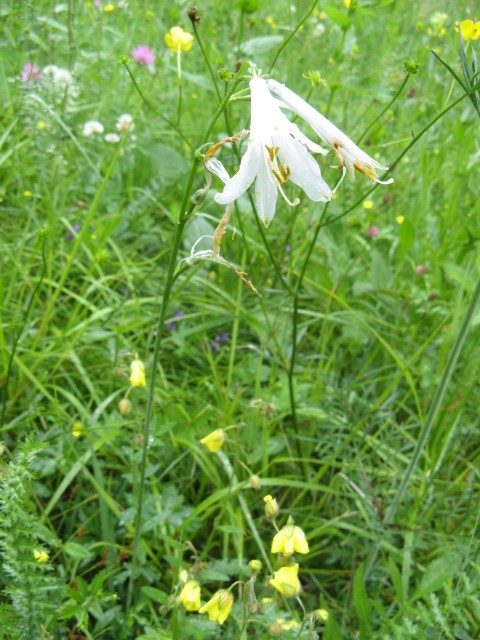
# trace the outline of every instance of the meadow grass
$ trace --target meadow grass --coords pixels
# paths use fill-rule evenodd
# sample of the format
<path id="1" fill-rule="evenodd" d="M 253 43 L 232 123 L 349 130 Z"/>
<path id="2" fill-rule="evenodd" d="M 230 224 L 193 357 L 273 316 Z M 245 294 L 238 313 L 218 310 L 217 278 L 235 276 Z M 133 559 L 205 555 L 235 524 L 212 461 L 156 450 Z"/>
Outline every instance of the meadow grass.
<path id="1" fill-rule="evenodd" d="M 0 638 L 177 639 L 282 637 L 377 640 L 480 638 L 478 537 L 479 437 L 479 297 L 478 98 L 467 95 L 455 22 L 475 16 L 472 2 L 384 0 L 318 3 L 253 0 L 196 5 L 202 22 L 191 24 L 185 2 L 4 2 L 2 6 L 0 170 L 1 262 L 0 384 L 1 400 Z M 217 177 L 199 205 L 190 200 L 205 184 L 202 155 L 209 146 L 249 126 L 248 65 L 249 61 L 308 100 L 372 155 L 391 167 L 392 185 L 373 185 L 362 175 L 344 180 L 329 205 L 312 202 L 290 183 L 284 189 L 301 203 L 290 208 L 280 197 L 273 222 L 264 229 L 250 192 L 238 200 L 221 248 L 225 262 L 188 259 L 200 236 L 212 236 L 224 210 L 212 197 L 222 187 Z M 183 587 L 195 579 L 204 605 L 219 589 L 235 596 L 232 610 L 222 625 L 187 608 Z M 309 553 L 271 554 L 272 538 L 291 518 L 307 535 Z M 269 581 L 294 559 L 299 564 L 300 594 L 288 598 Z M 177 57 L 163 39 L 173 25 L 195 35 L 192 47 Z M 217 154 L 232 176 L 248 143 L 225 144 Z M 340 175 L 333 154 L 319 160 L 324 178 L 333 186 Z M 131 384 L 131 362 L 144 362 L 147 386 Z M 219 429 L 226 442 L 213 454 L 200 440 Z M 140 44 L 152 48 L 156 62 L 144 65 L 131 55 Z M 468 74 L 477 48 L 479 40 L 464 43 Z M 122 114 L 131 115 L 133 128 L 116 127 Z M 90 133 L 83 127 L 94 119 L 104 132 Z M 207 237 L 196 248 L 212 248 Z"/>

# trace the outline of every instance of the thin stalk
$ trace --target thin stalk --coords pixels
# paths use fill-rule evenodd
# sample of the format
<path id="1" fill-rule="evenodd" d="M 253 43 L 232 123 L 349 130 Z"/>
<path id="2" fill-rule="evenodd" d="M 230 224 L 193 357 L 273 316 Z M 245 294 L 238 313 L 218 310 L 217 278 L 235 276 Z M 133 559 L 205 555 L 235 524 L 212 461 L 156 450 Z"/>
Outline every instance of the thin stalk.
<path id="1" fill-rule="evenodd" d="M 439 384 L 434 395 L 424 424 L 421 430 L 412 456 L 391 503 L 386 511 L 383 523 L 386 526 L 393 523 L 400 503 L 405 493 L 411 478 L 418 465 L 419 461 L 442 406 L 447 389 L 468 333 L 471 321 L 480 298 L 480 275 L 476 283 L 475 288 L 469 303 L 459 331 L 449 356 Z M 366 563 L 364 576 L 366 580 L 375 563 L 382 541 L 382 539 L 374 548 Z"/>
<path id="2" fill-rule="evenodd" d="M 179 93 L 178 95 L 177 118 L 177 128 L 181 127 L 180 126 L 181 115 L 183 94 L 183 88 L 181 66 L 181 50 L 179 45 L 177 48 L 177 73 Z"/>
<path id="3" fill-rule="evenodd" d="M 127 595 L 127 611 L 130 607 L 132 602 L 142 529 L 142 518 L 147 457 L 153 411 L 155 390 L 155 384 L 162 342 L 162 336 L 177 264 L 177 259 L 185 225 L 188 219 L 195 209 L 195 205 L 189 202 L 192 194 L 194 181 L 200 161 L 199 155 L 195 154 L 180 210 L 178 223 L 173 241 L 162 300 L 154 345 L 154 350 L 149 382 L 147 405 L 143 437 L 142 456 L 140 465 L 139 484 L 137 499 L 137 508 L 135 518 L 135 531 L 132 556 L 132 570 Z M 217 121 L 226 107 L 231 96 L 240 80 L 240 70 L 231 88 L 222 101 L 212 119 L 200 143 L 200 147 L 206 143 Z"/>
<path id="4" fill-rule="evenodd" d="M 411 74 L 406 74 L 405 78 L 399 88 L 390 101 L 378 115 L 373 119 L 362 133 L 358 138 L 356 144 L 360 144 L 360 143 L 370 129 L 374 126 L 393 104 L 397 99 L 403 90 L 407 83 L 409 79 Z"/>
<path id="5" fill-rule="evenodd" d="M 201 38 L 198 30 L 196 22 L 192 22 L 194 33 L 201 50 L 204 59 L 207 65 L 219 102 L 222 100 L 221 94 L 217 84 L 217 77 L 214 72 L 209 59 L 207 55 Z"/>
<path id="6" fill-rule="evenodd" d="M 298 31 L 303 25 L 309 17 L 313 12 L 319 0 L 314 0 L 314 1 L 306 13 L 297 25 L 289 35 L 288 37 L 284 39 L 277 52 L 270 66 L 268 73 L 271 73 L 279 57 L 283 51 L 294 37 Z"/>

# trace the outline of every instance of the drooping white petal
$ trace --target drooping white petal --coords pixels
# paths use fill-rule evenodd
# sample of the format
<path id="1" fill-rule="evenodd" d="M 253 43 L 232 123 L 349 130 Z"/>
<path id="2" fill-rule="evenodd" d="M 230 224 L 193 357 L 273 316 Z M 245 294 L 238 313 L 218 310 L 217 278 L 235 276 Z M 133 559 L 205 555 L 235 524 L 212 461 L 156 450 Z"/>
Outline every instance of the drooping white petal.
<path id="1" fill-rule="evenodd" d="M 260 161 L 261 149 L 260 144 L 254 144 L 250 141 L 246 152 L 242 158 L 238 172 L 232 178 L 228 180 L 223 191 L 215 195 L 215 201 L 221 204 L 227 204 L 240 197 L 247 190 L 254 180 L 257 174 Z"/>
<path id="2" fill-rule="evenodd" d="M 325 202 L 331 200 L 332 196 L 331 189 L 321 176 L 321 172 L 317 163 L 302 143 L 286 135 L 274 136 L 274 142 L 279 148 L 279 158 L 285 168 L 289 170 L 289 179 L 304 190 L 307 196 L 314 201 L 318 201 Z"/>
<path id="3" fill-rule="evenodd" d="M 387 169 L 362 150 L 349 138 L 329 120 L 296 94 L 284 85 L 272 79 L 268 79 L 267 85 L 272 94 L 285 108 L 289 109 L 305 120 L 324 142 L 334 150 L 342 165 L 345 165 L 352 175 L 355 168 L 373 181 L 379 181 L 375 169 L 385 170 Z M 391 178 L 388 182 L 394 181 Z"/>
<path id="4" fill-rule="evenodd" d="M 205 166 L 208 171 L 222 180 L 225 185 L 230 179 L 230 176 L 223 165 L 216 157 L 212 156 L 205 161 Z"/>
<path id="5" fill-rule="evenodd" d="M 278 183 L 275 177 L 273 176 L 266 151 L 265 151 L 259 165 L 257 178 L 255 184 L 255 198 L 257 211 L 258 215 L 267 228 L 275 213 L 276 204 L 278 193 Z"/>

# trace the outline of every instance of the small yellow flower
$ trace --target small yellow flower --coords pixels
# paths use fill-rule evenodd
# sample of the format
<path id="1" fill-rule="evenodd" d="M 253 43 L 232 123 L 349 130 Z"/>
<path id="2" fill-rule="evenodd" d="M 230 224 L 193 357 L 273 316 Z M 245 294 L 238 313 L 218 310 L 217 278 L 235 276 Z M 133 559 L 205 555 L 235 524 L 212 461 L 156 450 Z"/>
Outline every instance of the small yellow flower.
<path id="1" fill-rule="evenodd" d="M 374 202 L 371 200 L 365 200 L 363 203 L 363 208 L 367 210 L 369 210 L 373 208 L 374 206 Z"/>
<path id="2" fill-rule="evenodd" d="M 42 564 L 48 562 L 49 558 L 49 554 L 48 553 L 44 551 L 40 551 L 36 549 L 33 550 L 33 555 L 37 563 Z"/>
<path id="3" fill-rule="evenodd" d="M 265 503 L 265 512 L 268 517 L 273 518 L 277 515 L 279 511 L 279 507 L 277 501 L 270 495 L 266 495 L 263 499 Z"/>
<path id="4" fill-rule="evenodd" d="M 180 51 L 185 52 L 189 50 L 192 46 L 193 42 L 193 37 L 190 33 L 186 32 L 180 27 L 172 27 L 169 32 L 165 36 L 165 41 L 167 45 L 171 50 L 175 52 Z"/>
<path id="5" fill-rule="evenodd" d="M 275 623 L 279 626 L 277 627 L 283 631 L 288 631 L 292 629 L 297 628 L 301 625 L 300 624 L 299 622 L 295 620 L 286 621 L 285 619 L 281 618 L 277 618 Z"/>
<path id="6" fill-rule="evenodd" d="M 106 12 L 112 12 L 115 8 L 115 4 L 113 3 L 108 3 L 103 7 L 103 11 Z"/>
<path id="7" fill-rule="evenodd" d="M 223 445 L 225 441 L 225 433 L 223 429 L 216 429 L 200 440 L 201 443 L 206 446 L 211 453 L 214 453 L 220 449 Z"/>
<path id="8" fill-rule="evenodd" d="M 459 29 L 464 40 L 476 40 L 480 38 L 480 21 L 475 22 L 471 19 L 467 19 L 460 22 L 456 28 L 457 32 Z"/>
<path id="9" fill-rule="evenodd" d="M 47 124 L 43 121 L 38 121 L 37 124 L 37 128 L 40 130 L 42 130 L 46 128 L 47 126 Z"/>
<path id="10" fill-rule="evenodd" d="M 195 580 L 188 580 L 184 586 L 180 594 L 178 599 L 183 605 L 187 611 L 198 611 L 201 606 L 201 591 L 199 583 Z"/>
<path id="11" fill-rule="evenodd" d="M 297 563 L 292 565 L 283 567 L 276 572 L 274 572 L 274 578 L 269 581 L 272 586 L 282 594 L 287 597 L 294 597 L 300 593 L 300 582 L 298 576 L 299 564 Z"/>
<path id="12" fill-rule="evenodd" d="M 138 359 L 134 359 L 131 363 L 130 367 L 130 371 L 131 371 L 129 380 L 132 387 L 145 387 L 146 385 L 145 369 L 144 365 L 142 361 Z"/>
<path id="13" fill-rule="evenodd" d="M 85 431 L 85 428 L 81 421 L 75 421 L 72 426 L 71 431 L 72 436 L 76 438 L 80 437 Z"/>
<path id="14" fill-rule="evenodd" d="M 28 190 L 24 190 L 23 194 L 25 198 L 26 197 L 31 197 L 32 195 L 32 191 Z"/>
<path id="15" fill-rule="evenodd" d="M 293 524 L 293 521 L 290 517 L 287 525 L 282 528 L 274 537 L 272 542 L 271 553 L 281 553 L 285 555 L 291 555 L 295 552 L 305 554 L 309 552 L 309 546 L 305 534 L 301 528 Z"/>
<path id="16" fill-rule="evenodd" d="M 396 216 L 396 221 L 399 225 L 403 224 L 405 220 L 405 216 L 401 215 L 397 215 L 399 216 Z"/>
<path id="17" fill-rule="evenodd" d="M 351 4 L 351 0 L 343 0 L 344 6 L 348 9 L 350 8 Z"/>
<path id="18" fill-rule="evenodd" d="M 199 609 L 199 614 L 207 613 L 211 621 L 216 621 L 220 624 L 223 624 L 230 613 L 233 605 L 234 599 L 233 595 L 228 590 L 218 590 L 208 602 Z"/>
<path id="19" fill-rule="evenodd" d="M 319 622 L 325 622 L 327 621 L 329 617 L 329 613 L 327 610 L 323 609 L 318 609 L 314 611 L 315 617 Z"/>

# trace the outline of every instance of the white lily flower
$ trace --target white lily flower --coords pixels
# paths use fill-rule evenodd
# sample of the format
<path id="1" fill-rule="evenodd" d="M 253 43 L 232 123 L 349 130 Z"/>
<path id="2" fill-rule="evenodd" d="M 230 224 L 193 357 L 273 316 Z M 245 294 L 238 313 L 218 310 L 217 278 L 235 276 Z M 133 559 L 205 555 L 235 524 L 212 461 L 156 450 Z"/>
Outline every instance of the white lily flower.
<path id="1" fill-rule="evenodd" d="M 251 102 L 251 117 L 250 136 L 247 150 L 242 159 L 237 173 L 227 181 L 223 190 L 215 196 L 216 203 L 228 205 L 241 196 L 255 180 L 255 196 L 257 211 L 265 226 L 268 226 L 275 213 L 278 190 L 290 205 L 298 204 L 298 200 L 293 203 L 288 200 L 282 189 L 282 184 L 288 180 L 301 187 L 311 200 L 325 202 L 331 199 L 332 191 L 323 179 L 318 164 L 308 151 L 324 154 L 328 152 L 304 136 L 297 126 L 288 120 L 270 93 L 265 80 L 255 76 L 250 80 Z M 214 173 L 219 173 L 209 168 Z"/>
<path id="2" fill-rule="evenodd" d="M 357 146 L 354 142 L 325 117 L 300 97 L 284 85 L 270 78 L 266 83 L 271 93 L 278 101 L 278 105 L 282 108 L 287 108 L 305 120 L 323 141 L 334 150 L 342 167 L 348 171 L 350 175 L 354 178 L 355 169 L 361 173 L 365 174 L 371 181 L 386 184 L 393 182 L 393 178 L 383 182 L 377 178 L 376 169 L 387 171 L 388 167 L 383 166 Z"/>

